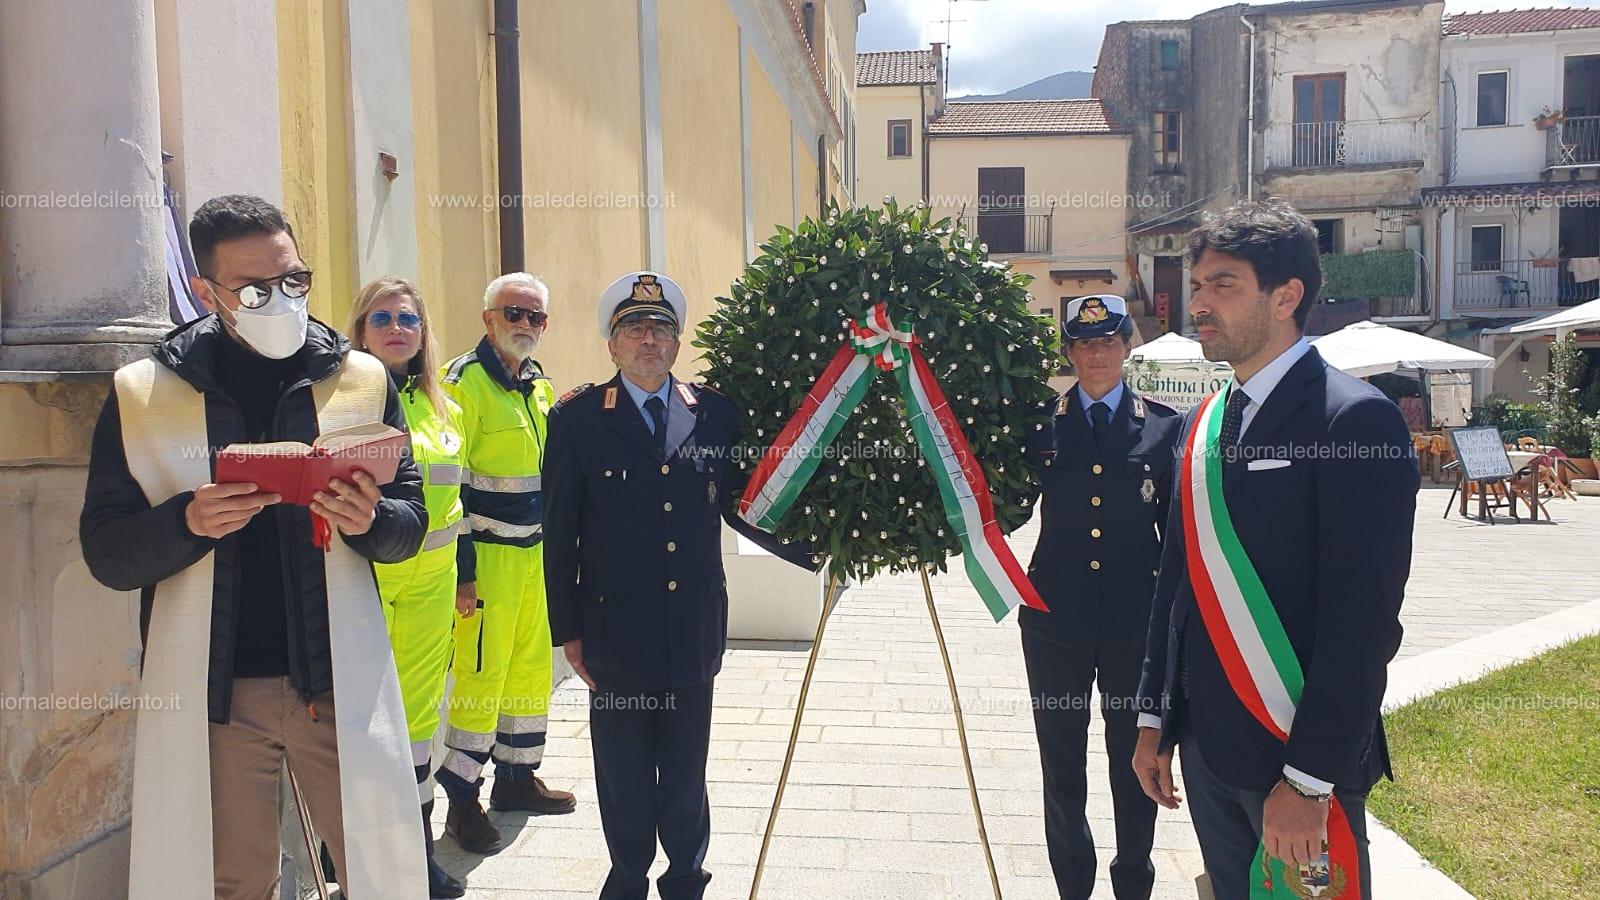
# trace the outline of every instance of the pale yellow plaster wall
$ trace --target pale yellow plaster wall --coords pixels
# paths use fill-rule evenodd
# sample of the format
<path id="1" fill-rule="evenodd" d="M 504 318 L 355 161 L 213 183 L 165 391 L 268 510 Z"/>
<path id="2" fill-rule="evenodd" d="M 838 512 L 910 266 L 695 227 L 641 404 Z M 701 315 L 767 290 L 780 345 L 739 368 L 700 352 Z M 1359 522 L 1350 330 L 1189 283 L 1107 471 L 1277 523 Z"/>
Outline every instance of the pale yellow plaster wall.
<path id="1" fill-rule="evenodd" d="M 340 328 L 356 289 L 354 254 L 354 193 L 351 181 L 349 135 L 350 107 L 347 27 L 340 3 L 324 3 L 319 0 L 277 0 L 277 48 L 279 67 L 279 103 L 284 211 L 295 231 L 302 258 L 317 275 L 311 297 L 311 314 Z"/>
<path id="2" fill-rule="evenodd" d="M 750 158 L 754 239 L 758 246 L 773 235 L 779 225 L 792 226 L 796 223 L 790 138 L 790 115 L 754 53 L 750 53 L 746 63 L 749 82 L 748 90 L 750 118 Z"/>
<path id="3" fill-rule="evenodd" d="M 739 75 L 739 40 L 737 23 L 724 0 L 674 0 L 670 15 L 662 15 L 660 32 L 662 128 L 666 186 L 676 203 L 666 210 L 668 274 L 681 284 L 689 298 L 689 322 L 697 322 L 712 311 L 715 296 L 724 295 L 742 271 L 745 258 Z M 694 348 L 686 347 L 678 371 L 688 375 Z"/>
<path id="4" fill-rule="evenodd" d="M 637 10 L 635 0 L 585 0 L 578 15 L 565 3 L 525 0 L 520 5 L 526 248 L 527 269 L 545 280 L 552 294 L 552 324 L 538 355 L 558 389 L 610 377 L 614 371 L 595 323 L 599 292 L 615 277 L 645 266 L 645 213 L 639 198 L 645 189 Z M 663 15 L 663 25 L 678 15 Z"/>
<path id="5" fill-rule="evenodd" d="M 880 206 L 886 195 L 891 195 L 903 206 L 912 205 L 922 198 L 923 137 L 925 128 L 922 122 L 921 87 L 917 86 L 858 87 L 857 201 L 863 205 Z M 911 156 L 907 158 L 889 158 L 888 123 L 894 120 L 909 120 L 911 124 Z"/>
<path id="6" fill-rule="evenodd" d="M 446 360 L 472 346 L 481 334 L 481 296 L 485 285 L 497 272 L 499 255 L 497 211 L 493 203 L 496 160 L 491 8 L 488 3 L 466 4 L 424 2 L 411 5 L 411 35 L 414 174 L 419 286 L 429 306 L 436 339 Z"/>

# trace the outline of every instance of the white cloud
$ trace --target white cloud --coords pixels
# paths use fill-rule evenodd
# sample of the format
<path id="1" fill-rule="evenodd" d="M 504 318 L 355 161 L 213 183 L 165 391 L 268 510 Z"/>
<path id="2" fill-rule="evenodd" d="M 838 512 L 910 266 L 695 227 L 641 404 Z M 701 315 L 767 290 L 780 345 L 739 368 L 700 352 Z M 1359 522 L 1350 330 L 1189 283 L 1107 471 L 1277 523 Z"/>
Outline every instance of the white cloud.
<path id="1" fill-rule="evenodd" d="M 962 20 L 948 25 L 951 59 L 950 85 L 952 94 L 1001 92 L 1064 70 L 1091 71 L 1096 61 L 1105 26 L 1113 22 L 1142 19 L 1180 19 L 1229 4 L 1212 0 L 911 0 L 871 0 L 861 24 L 860 50 L 915 49 L 947 38 L 946 15 Z M 1447 0 L 1447 12 L 1473 12 L 1525 5 L 1511 0 Z M 1537 6 L 1592 6 L 1592 0 L 1535 0 Z"/>

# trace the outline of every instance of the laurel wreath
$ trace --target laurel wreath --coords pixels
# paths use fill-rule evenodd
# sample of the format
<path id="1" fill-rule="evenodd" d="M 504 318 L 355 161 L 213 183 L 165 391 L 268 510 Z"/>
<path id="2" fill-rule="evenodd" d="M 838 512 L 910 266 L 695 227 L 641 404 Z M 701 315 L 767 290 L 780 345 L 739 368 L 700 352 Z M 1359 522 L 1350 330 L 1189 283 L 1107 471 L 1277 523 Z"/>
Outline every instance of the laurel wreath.
<path id="1" fill-rule="evenodd" d="M 1030 312 L 1027 276 L 989 258 L 987 247 L 947 219 L 935 221 L 922 205 L 902 209 L 891 201 L 885 207 L 842 209 L 831 203 L 823 220 L 807 219 L 796 229 L 780 228 L 699 329 L 693 345 L 702 349 L 707 383 L 728 395 L 741 411 L 741 443 L 748 451 L 770 446 L 847 337 L 845 328 L 883 300 L 895 320 L 909 322 L 987 479 L 998 523 L 1006 532 L 1027 521 L 1036 478 L 1022 456 L 1027 435 L 1050 422 L 1048 376 L 1060 363 L 1060 344 L 1051 321 Z M 775 528 L 779 539 L 809 541 L 837 577 L 854 579 L 928 566 L 940 571 L 961 547 L 946 520 L 937 488 L 915 443 L 894 377 L 877 377 L 789 514 Z M 746 451 L 738 461 L 748 475 L 760 454 Z"/>

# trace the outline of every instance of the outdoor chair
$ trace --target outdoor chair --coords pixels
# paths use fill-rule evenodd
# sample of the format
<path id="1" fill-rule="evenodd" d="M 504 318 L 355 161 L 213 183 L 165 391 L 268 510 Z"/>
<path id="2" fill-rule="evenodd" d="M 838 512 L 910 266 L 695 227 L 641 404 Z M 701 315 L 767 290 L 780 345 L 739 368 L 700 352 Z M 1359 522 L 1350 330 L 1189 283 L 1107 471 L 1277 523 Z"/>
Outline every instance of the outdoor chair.
<path id="1" fill-rule="evenodd" d="M 1487 510 L 1492 511 L 1500 509 L 1508 509 L 1514 518 L 1520 518 L 1516 513 L 1515 508 L 1512 504 L 1504 481 L 1463 481 L 1462 489 L 1466 497 L 1468 508 L 1470 508 L 1470 501 L 1477 495 L 1482 494 L 1488 498 Z"/>
<path id="2" fill-rule="evenodd" d="M 1429 450 L 1433 463 L 1431 478 L 1435 484 L 1443 480 L 1445 467 L 1455 460 L 1454 452 L 1449 440 L 1444 434 L 1434 434 L 1431 439 Z"/>
<path id="3" fill-rule="evenodd" d="M 1531 306 L 1531 297 L 1529 291 L 1529 285 L 1526 280 L 1515 278 L 1509 275 L 1501 274 L 1495 276 L 1499 287 L 1499 296 L 1503 307 L 1518 307 L 1517 299 L 1519 295 L 1528 300 Z"/>

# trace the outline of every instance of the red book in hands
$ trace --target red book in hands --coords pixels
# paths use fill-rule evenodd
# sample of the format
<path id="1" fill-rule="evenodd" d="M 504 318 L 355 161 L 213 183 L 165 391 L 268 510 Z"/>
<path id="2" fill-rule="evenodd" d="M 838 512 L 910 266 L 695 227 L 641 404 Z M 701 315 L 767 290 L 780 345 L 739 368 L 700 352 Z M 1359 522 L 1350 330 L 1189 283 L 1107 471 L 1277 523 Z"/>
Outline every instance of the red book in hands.
<path id="1" fill-rule="evenodd" d="M 355 471 L 366 471 L 379 486 L 393 482 L 400 460 L 409 445 L 409 436 L 381 422 L 374 422 L 323 433 L 310 445 L 294 441 L 250 444 L 231 444 L 218 451 L 214 478 L 217 483 L 255 483 L 258 491 L 280 494 L 284 503 L 309 506 L 315 493 L 327 490 L 330 481 L 336 478 L 353 485 Z"/>

